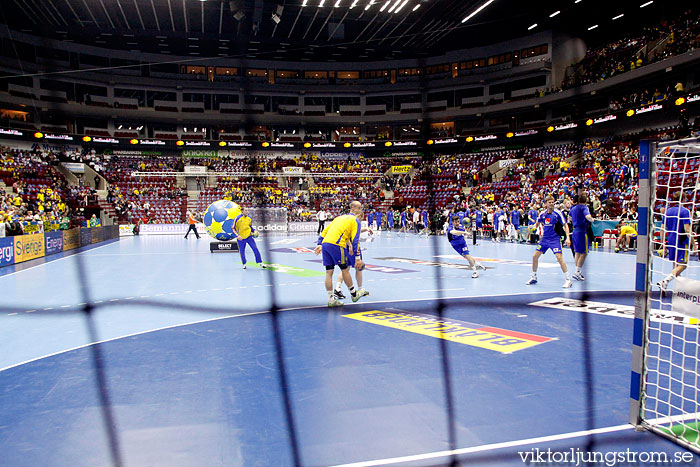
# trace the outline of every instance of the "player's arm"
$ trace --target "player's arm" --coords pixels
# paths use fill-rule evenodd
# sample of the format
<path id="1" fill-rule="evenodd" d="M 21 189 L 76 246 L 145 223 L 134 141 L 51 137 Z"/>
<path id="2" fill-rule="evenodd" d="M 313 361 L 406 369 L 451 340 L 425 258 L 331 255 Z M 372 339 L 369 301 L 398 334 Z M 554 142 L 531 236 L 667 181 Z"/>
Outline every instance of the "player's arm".
<path id="1" fill-rule="evenodd" d="M 319 236 L 316 244 L 320 246 L 325 238 L 329 229 L 330 229 L 331 224 L 327 225 L 329 226 L 325 226 L 325 227 Z"/>
<path id="2" fill-rule="evenodd" d="M 239 214 L 234 220 L 232 228 L 233 233 L 234 233 L 239 241 L 243 239 L 241 237 L 237 228 L 239 222 L 242 217 L 242 214 Z"/>
<path id="3" fill-rule="evenodd" d="M 467 232 L 465 231 L 454 229 L 453 229 L 449 231 L 450 234 L 458 236 L 462 236 L 466 235 Z"/>
<path id="4" fill-rule="evenodd" d="M 350 255 L 354 255 L 355 253 L 359 251 L 359 243 L 361 230 L 359 220 L 350 224 L 349 234 L 348 238 L 353 240 L 348 246 Z"/>

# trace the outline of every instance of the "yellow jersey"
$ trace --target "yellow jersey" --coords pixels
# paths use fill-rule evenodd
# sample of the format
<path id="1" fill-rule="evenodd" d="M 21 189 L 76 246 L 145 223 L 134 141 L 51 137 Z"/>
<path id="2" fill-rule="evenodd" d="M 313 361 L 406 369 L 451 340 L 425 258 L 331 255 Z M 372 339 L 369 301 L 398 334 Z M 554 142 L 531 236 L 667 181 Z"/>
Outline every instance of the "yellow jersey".
<path id="1" fill-rule="evenodd" d="M 234 219 L 234 232 L 244 239 L 249 238 L 253 230 L 251 227 L 252 219 L 248 216 L 241 214 Z"/>
<path id="2" fill-rule="evenodd" d="M 353 252 L 357 253 L 361 228 L 359 219 L 354 215 L 342 215 L 337 217 L 324 229 L 319 238 L 318 244 L 325 243 L 335 244 L 343 248 L 347 247 L 348 243 L 352 243 L 353 247 Z"/>
<path id="3" fill-rule="evenodd" d="M 620 234 L 623 235 L 629 235 L 636 236 L 637 234 L 636 230 L 631 226 L 627 225 L 621 227 Z"/>

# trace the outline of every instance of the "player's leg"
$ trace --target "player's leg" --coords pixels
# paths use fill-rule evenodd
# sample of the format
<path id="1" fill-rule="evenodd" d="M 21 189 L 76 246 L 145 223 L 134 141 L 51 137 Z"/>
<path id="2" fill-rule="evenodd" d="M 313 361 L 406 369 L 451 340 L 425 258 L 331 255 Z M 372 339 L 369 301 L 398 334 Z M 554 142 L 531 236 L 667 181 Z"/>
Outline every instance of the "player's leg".
<path id="1" fill-rule="evenodd" d="M 246 247 L 247 243 L 247 239 L 243 239 L 243 240 L 238 241 L 239 252 L 241 257 L 242 266 L 243 270 L 247 268 L 246 264 L 247 262 L 245 252 Z"/>
<path id="2" fill-rule="evenodd" d="M 572 241 L 571 245 L 574 251 L 574 257 L 576 270 L 572 277 L 577 280 L 581 281 L 585 280 L 582 270 L 588 251 L 588 239 L 587 232 L 574 231 L 571 236 Z"/>
<path id="3" fill-rule="evenodd" d="M 572 282 L 571 282 L 566 263 L 561 252 L 560 247 L 558 253 L 553 249 L 556 258 L 559 263 L 562 270 L 565 276 L 565 282 L 562 287 L 564 288 L 568 288 L 572 287 Z"/>
<path id="4" fill-rule="evenodd" d="M 678 247 L 668 246 L 666 247 L 669 259 L 674 261 L 674 266 L 670 274 L 665 278 L 657 283 L 661 290 L 666 290 L 671 281 L 678 277 L 687 268 L 688 254 L 688 245 L 682 245 Z"/>
<path id="5" fill-rule="evenodd" d="M 262 262 L 262 258 L 255 240 L 252 236 L 247 239 L 252 250 L 256 261 L 264 270 L 267 266 Z"/>
<path id="6" fill-rule="evenodd" d="M 335 307 L 342 306 L 343 303 L 336 299 L 333 294 L 333 273 L 335 266 L 341 262 L 340 248 L 339 246 L 327 243 L 322 243 L 322 259 L 326 272 L 324 284 L 328 295 L 328 307 Z"/>
<path id="7" fill-rule="evenodd" d="M 532 259 L 532 272 L 530 280 L 525 284 L 528 285 L 537 284 L 537 278 L 538 262 L 544 251 L 541 251 L 543 248 L 542 245 L 538 245 Z M 543 250 L 546 251 L 546 248 Z"/>

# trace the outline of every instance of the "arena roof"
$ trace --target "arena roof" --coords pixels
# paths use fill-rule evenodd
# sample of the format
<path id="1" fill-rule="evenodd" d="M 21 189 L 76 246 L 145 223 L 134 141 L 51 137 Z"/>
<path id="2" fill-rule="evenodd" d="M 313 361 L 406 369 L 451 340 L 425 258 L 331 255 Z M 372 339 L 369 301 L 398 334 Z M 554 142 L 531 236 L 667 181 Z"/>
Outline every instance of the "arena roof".
<path id="1" fill-rule="evenodd" d="M 658 24 L 660 19 L 677 17 L 693 3 L 688 1 L 619 0 L 614 2 L 597 0 L 292 0 L 2 0 L 0 21 L 14 29 L 63 40 L 122 50 L 197 57 L 243 57 L 297 61 L 353 61 L 416 58 L 439 55 L 450 50 L 482 46 L 550 29 L 583 38 L 591 43 L 617 37 L 626 30 L 640 30 L 640 24 Z"/>

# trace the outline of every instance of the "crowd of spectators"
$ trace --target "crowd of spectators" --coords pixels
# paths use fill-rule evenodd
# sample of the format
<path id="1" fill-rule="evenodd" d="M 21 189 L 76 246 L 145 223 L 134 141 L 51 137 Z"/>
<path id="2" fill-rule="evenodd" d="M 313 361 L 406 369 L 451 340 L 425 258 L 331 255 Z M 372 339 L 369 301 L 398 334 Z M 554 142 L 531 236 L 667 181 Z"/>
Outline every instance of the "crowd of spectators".
<path id="1" fill-rule="evenodd" d="M 696 13 L 689 11 L 672 22 L 665 22 L 658 27 L 645 30 L 643 34 L 629 36 L 599 47 L 589 49 L 581 61 L 570 67 L 560 89 L 566 89 L 604 80 L 613 76 L 633 70 L 652 62 L 700 48 L 700 16 Z"/>

